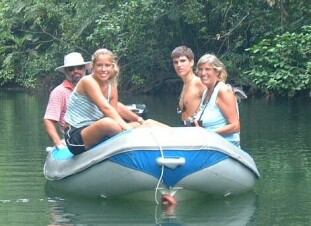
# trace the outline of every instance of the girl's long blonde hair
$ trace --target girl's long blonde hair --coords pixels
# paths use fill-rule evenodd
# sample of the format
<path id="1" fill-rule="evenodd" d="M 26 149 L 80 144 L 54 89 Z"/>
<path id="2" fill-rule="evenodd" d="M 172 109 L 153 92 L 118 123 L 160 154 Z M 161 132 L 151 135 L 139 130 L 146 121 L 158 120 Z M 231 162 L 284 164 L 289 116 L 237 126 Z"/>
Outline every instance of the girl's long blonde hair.
<path id="1" fill-rule="evenodd" d="M 113 75 L 109 78 L 109 82 L 116 87 L 117 87 L 118 83 L 119 76 L 120 72 L 120 69 L 117 63 L 117 58 L 115 54 L 111 51 L 107 49 L 103 48 L 102 49 L 98 49 L 92 56 L 92 64 L 95 65 L 97 60 L 98 56 L 103 55 L 109 56 L 111 60 L 113 65 L 114 71 Z"/>

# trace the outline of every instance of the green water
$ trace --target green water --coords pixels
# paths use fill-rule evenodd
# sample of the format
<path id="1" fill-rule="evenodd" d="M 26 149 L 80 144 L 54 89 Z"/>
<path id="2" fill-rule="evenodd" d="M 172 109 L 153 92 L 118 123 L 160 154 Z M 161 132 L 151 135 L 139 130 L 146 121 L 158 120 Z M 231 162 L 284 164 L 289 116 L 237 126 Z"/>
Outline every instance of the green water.
<path id="1" fill-rule="evenodd" d="M 57 192 L 50 191 L 42 172 L 46 155 L 45 147 L 51 145 L 43 129 L 42 119 L 48 98 L 48 93 L 40 94 L 21 92 L 0 91 L 0 225 L 311 225 L 311 156 L 310 121 L 311 99 L 306 99 L 267 101 L 263 98 L 259 99 L 248 99 L 240 104 L 240 113 L 242 129 L 241 135 L 242 147 L 250 153 L 255 160 L 262 177 L 249 194 L 228 198 L 205 197 L 198 200 L 191 200 L 180 202 L 176 209 L 172 210 L 163 208 L 152 202 L 145 202 L 130 200 L 115 200 L 111 201 L 85 200 L 69 197 Z M 176 111 L 176 96 L 132 96 L 121 99 L 126 103 L 143 103 L 147 104 L 150 117 L 171 125 L 180 125 Z"/>

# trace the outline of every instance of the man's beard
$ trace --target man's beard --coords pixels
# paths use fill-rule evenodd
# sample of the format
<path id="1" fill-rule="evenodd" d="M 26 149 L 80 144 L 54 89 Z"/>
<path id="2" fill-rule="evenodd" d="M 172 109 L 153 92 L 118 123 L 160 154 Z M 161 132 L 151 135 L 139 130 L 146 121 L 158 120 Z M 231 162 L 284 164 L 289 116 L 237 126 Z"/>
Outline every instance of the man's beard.
<path id="1" fill-rule="evenodd" d="M 82 75 L 76 75 L 72 76 L 72 77 L 67 75 L 66 78 L 67 76 L 67 78 L 70 82 L 75 84 L 79 82 L 79 80 L 84 76 Z"/>
<path id="2" fill-rule="evenodd" d="M 72 82 L 75 83 L 80 82 L 78 81 L 82 78 L 82 74 L 81 76 L 75 76 L 72 78 Z"/>

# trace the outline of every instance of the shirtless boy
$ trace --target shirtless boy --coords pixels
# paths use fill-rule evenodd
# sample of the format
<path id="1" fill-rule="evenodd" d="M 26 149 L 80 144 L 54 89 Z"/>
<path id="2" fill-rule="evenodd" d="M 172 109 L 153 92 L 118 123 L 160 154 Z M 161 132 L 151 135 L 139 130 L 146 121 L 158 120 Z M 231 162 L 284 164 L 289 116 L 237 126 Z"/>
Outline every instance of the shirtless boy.
<path id="1" fill-rule="evenodd" d="M 199 109 L 200 104 L 202 96 L 206 88 L 202 83 L 199 77 L 195 75 L 193 70 L 194 62 L 194 55 L 191 49 L 185 46 L 179 46 L 172 51 L 171 56 L 175 70 L 178 76 L 182 79 L 183 83 L 183 87 L 181 93 L 178 104 L 178 109 L 181 114 L 181 120 L 183 121 L 183 125 L 186 125 L 187 123 Z"/>

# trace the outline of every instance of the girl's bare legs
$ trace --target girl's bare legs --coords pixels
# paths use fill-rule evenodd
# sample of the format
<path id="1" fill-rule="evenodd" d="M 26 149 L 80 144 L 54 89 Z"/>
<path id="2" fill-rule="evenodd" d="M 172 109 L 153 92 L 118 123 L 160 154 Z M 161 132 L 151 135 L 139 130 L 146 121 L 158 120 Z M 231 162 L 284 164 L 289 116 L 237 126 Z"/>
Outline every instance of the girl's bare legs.
<path id="1" fill-rule="evenodd" d="M 144 128 L 157 127 L 169 127 L 169 126 L 165 124 L 152 119 L 148 119 L 144 121 L 140 127 L 140 128 Z"/>
<path id="2" fill-rule="evenodd" d="M 129 125 L 133 128 L 137 128 L 141 126 L 141 124 L 137 122 L 128 122 Z"/>
<path id="3" fill-rule="evenodd" d="M 81 135 L 84 142 L 85 148 L 87 150 L 91 148 L 102 141 L 102 140 L 108 136 L 110 137 L 122 132 L 122 128 L 112 119 L 108 117 L 106 117 L 97 121 L 91 125 L 85 128 L 81 131 Z"/>
<path id="4" fill-rule="evenodd" d="M 84 142 L 85 148 L 87 150 L 99 143 L 107 137 L 111 137 L 117 134 L 122 132 L 122 128 L 112 119 L 108 117 L 106 117 L 101 119 L 89 126 L 85 128 L 81 131 L 81 135 Z M 139 123 L 135 122 L 129 123 L 130 126 L 134 128 L 140 128 L 161 127 L 170 127 L 167 125 L 151 119 L 147 119 L 140 125 Z"/>

